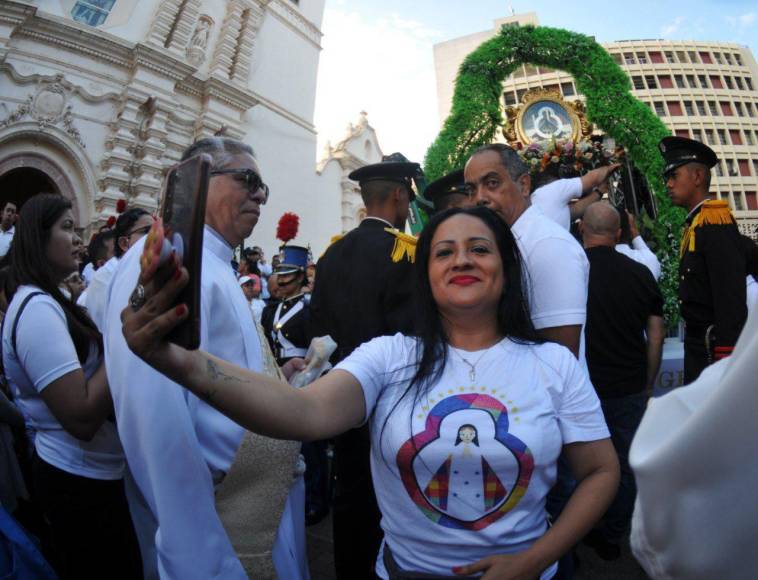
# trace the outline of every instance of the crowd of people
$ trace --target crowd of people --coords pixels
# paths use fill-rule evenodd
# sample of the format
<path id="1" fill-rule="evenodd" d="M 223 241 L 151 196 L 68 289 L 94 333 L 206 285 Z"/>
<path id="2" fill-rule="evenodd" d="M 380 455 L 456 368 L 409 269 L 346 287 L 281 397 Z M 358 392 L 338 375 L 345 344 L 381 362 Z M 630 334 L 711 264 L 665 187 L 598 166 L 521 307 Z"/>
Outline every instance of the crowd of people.
<path id="1" fill-rule="evenodd" d="M 20 524 L 39 544 L 14 545 L 38 578 L 309 578 L 304 529 L 332 512 L 336 578 L 573 578 L 573 547 L 583 541 L 603 559 L 617 560 L 630 531 L 637 494 L 633 443 L 660 368 L 665 332 L 659 261 L 638 232 L 635 217 L 603 200 L 613 164 L 574 178 L 533 180 L 517 150 L 499 143 L 477 148 L 463 167 L 428 185 L 425 192 L 435 211 L 417 239 L 404 233 L 420 165 L 392 158 L 353 171 L 368 216 L 356 228 L 335 239 L 315 264 L 308 248 L 287 244 L 268 263 L 259 244 L 234 254 L 251 237 L 269 192 L 251 147 L 226 137 L 211 137 L 192 144 L 182 160 L 205 154 L 212 160 L 203 238 L 200 349 L 185 350 L 167 338 L 189 313 L 176 299 L 189 277 L 174 254 L 159 263 L 162 224 L 141 208 L 126 208 L 85 247 L 78 236 L 70 201 L 45 193 L 4 208 L 0 221 L 0 300 L 4 381 L 0 405 L 0 501 L 12 520 L 0 520 L 0 528 Z M 729 208 L 707 196 L 715 154 L 699 142 L 671 137 L 661 143 L 667 187 L 674 203 L 689 211 L 681 255 L 679 302 L 686 325 L 684 371 L 689 384 L 710 364 L 731 355 L 747 317 L 749 289 L 758 276 L 755 243 L 740 236 Z M 313 338 L 325 336 L 337 343 L 327 373 L 301 389 L 287 382 L 306 367 Z M 579 219 L 579 240 L 569 229 Z"/>

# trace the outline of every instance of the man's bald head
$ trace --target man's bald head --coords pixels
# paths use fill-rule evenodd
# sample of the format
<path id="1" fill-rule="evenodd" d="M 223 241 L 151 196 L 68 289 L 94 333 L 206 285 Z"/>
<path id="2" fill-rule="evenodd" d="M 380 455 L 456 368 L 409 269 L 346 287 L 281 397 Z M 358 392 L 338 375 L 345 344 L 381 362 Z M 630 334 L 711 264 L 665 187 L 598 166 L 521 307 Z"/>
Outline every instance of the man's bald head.
<path id="1" fill-rule="evenodd" d="M 602 245 L 612 247 L 616 245 L 620 231 L 620 217 L 618 211 L 609 204 L 605 202 L 597 202 L 590 205 L 583 216 L 581 228 L 585 248 Z"/>

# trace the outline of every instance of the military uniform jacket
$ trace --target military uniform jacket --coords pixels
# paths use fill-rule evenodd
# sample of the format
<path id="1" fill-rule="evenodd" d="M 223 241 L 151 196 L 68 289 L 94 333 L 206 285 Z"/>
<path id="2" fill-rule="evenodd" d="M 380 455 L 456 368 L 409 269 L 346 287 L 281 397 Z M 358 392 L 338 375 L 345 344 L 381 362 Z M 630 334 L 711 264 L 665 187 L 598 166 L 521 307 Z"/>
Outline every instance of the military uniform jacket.
<path id="1" fill-rule="evenodd" d="M 318 261 L 311 305 L 311 336 L 330 335 L 339 346 L 331 362 L 336 363 L 344 358 L 358 346 L 375 337 L 400 332 L 409 333 L 412 329 L 412 288 L 414 276 L 414 265 L 409 257 L 396 253 L 398 237 L 387 230 L 387 221 L 366 217 L 359 226 L 331 245 Z"/>
<path id="2" fill-rule="evenodd" d="M 744 325 L 747 316 L 745 279 L 747 270 L 745 254 L 737 227 L 726 203 L 719 200 L 710 200 L 705 202 L 688 216 L 680 253 L 681 257 L 679 271 L 679 299 L 682 316 L 686 323 L 688 340 L 702 341 L 709 326 L 713 325 L 711 346 L 717 357 L 730 354 Z"/>
<path id="3" fill-rule="evenodd" d="M 304 357 L 309 345 L 309 307 L 302 294 L 284 301 L 267 304 L 264 308 L 261 315 L 261 324 L 271 349 L 279 365 L 283 365 L 287 361 L 295 356 Z M 280 331 L 284 340 L 280 340 L 279 333 Z"/>

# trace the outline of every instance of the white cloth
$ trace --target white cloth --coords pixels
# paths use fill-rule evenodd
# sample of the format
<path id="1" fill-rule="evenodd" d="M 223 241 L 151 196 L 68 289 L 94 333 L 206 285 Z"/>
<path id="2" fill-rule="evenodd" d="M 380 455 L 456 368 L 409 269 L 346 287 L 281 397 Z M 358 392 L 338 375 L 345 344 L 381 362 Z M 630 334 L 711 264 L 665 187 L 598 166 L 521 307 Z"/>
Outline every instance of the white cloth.
<path id="1" fill-rule="evenodd" d="M 536 329 L 585 324 L 589 274 L 589 262 L 583 249 L 570 233 L 545 216 L 539 207 L 531 205 L 517 220 L 511 228 L 522 256 L 531 318 Z M 584 364 L 584 330 L 581 331 L 579 360 Z"/>
<path id="2" fill-rule="evenodd" d="M 758 517 L 758 503 L 755 496 L 758 485 L 758 422 L 755 415 L 758 407 L 758 391 L 755 378 L 758 373 L 758 314 L 754 310 L 749 317 L 731 356 L 706 368 L 696 381 L 651 401 L 632 444 L 629 459 L 635 474 L 638 493 L 632 524 L 631 543 L 635 556 L 653 579 L 688 580 L 725 579 L 734 580 L 753 580 L 758 569 L 758 552 L 755 548 Z"/>
<path id="3" fill-rule="evenodd" d="M 125 254 L 111 283 L 104 335 L 108 376 L 122 441 L 133 478 L 155 519 L 135 522 L 136 526 L 157 525 L 154 535 L 158 570 L 162 579 L 247 578 L 219 518 L 214 505 L 214 485 L 231 466 L 244 433 L 242 428 L 187 391 L 153 370 L 130 352 L 123 337 L 120 317 L 139 276 L 143 238 Z M 202 261 L 201 318 L 201 349 L 240 366 L 256 370 L 262 369 L 261 346 L 248 305 L 231 268 L 232 248 L 215 232 L 206 226 Z M 289 559 L 298 558 L 295 539 L 291 534 L 286 537 L 277 536 L 277 541 L 286 542 L 285 550 L 278 550 Z M 275 561 L 277 569 L 290 569 L 290 562 Z M 140 537 L 146 537 L 146 530 L 137 530 Z"/>
<path id="4" fill-rule="evenodd" d="M 11 226 L 11 228 L 7 230 L 3 230 L 0 227 L 0 257 L 5 256 L 8 252 L 15 233 L 15 226 Z"/>
<path id="5" fill-rule="evenodd" d="M 758 283 L 750 274 L 746 278 L 746 294 L 748 313 L 752 310 L 758 306 Z"/>
<path id="6" fill-rule="evenodd" d="M 266 303 L 260 298 L 254 298 L 249 304 L 254 317 L 256 322 L 260 324 L 262 312 L 266 305 Z"/>
<path id="7" fill-rule="evenodd" d="M 268 278 L 273 274 L 273 269 L 270 263 L 261 263 L 260 261 L 257 263 L 260 274 L 261 286 L 261 298 L 265 300 L 271 297 L 268 288 Z"/>
<path id="8" fill-rule="evenodd" d="M 558 179 L 535 190 L 531 195 L 531 201 L 541 209 L 545 216 L 549 218 L 568 231 L 571 225 L 570 202 L 574 199 L 580 198 L 582 194 L 582 184 L 580 176 L 575 178 Z"/>
<path id="9" fill-rule="evenodd" d="M 660 279 L 661 271 L 660 263 L 657 257 L 649 248 L 641 236 L 638 235 L 632 240 L 632 244 L 616 244 L 615 250 L 627 256 L 635 261 L 644 265 L 648 268 L 656 280 Z"/>
<path id="10" fill-rule="evenodd" d="M 90 284 L 94 275 L 96 271 L 92 262 L 88 262 L 84 267 L 81 273 L 82 277 L 88 285 Z"/>
<path id="11" fill-rule="evenodd" d="M 380 337 L 362 345 L 336 367 L 356 376 L 364 393 L 371 434 L 371 468 L 386 541 L 401 569 L 452 576 L 451 566 L 467 564 L 496 553 L 514 553 L 525 550 L 547 531 L 545 499 L 556 478 L 557 460 L 563 444 L 602 439 L 609 437 L 598 399 L 585 371 L 568 349 L 557 344 L 523 345 L 505 339 L 483 352 L 448 351 L 447 363 L 439 380 L 410 408 L 415 396 L 411 392 L 398 404 L 416 368 L 416 339 L 398 334 L 391 337 Z M 461 358 L 475 364 L 475 381 L 470 380 L 469 367 Z M 377 561 L 377 574 L 387 579 L 380 555 Z M 553 577 L 555 564 L 544 571 L 542 578 Z"/>
<path id="12" fill-rule="evenodd" d="M 110 283 L 118 268 L 119 260 L 115 255 L 96 271 L 90 284 L 77 303 L 86 309 L 90 317 L 102 332 L 104 327 L 104 321 L 107 304 Z"/>
<path id="13" fill-rule="evenodd" d="M 115 424 L 106 420 L 90 442 L 80 441 L 64 430 L 41 396 L 44 389 L 56 380 L 71 372 L 81 368 L 73 341 L 69 333 L 64 310 L 48 293 L 33 297 L 24 308 L 18 321 L 15 352 L 11 343 L 12 328 L 18 310 L 25 297 L 41 290 L 35 286 L 25 285 L 18 289 L 9 306 L 3 329 L 3 365 L 17 404 L 24 415 L 28 431 L 36 432 L 34 443 L 38 456 L 48 463 L 66 472 L 94 479 L 115 480 L 123 477 L 124 457 Z M 83 367 L 84 376 L 88 380 L 102 363 L 94 344 Z"/>

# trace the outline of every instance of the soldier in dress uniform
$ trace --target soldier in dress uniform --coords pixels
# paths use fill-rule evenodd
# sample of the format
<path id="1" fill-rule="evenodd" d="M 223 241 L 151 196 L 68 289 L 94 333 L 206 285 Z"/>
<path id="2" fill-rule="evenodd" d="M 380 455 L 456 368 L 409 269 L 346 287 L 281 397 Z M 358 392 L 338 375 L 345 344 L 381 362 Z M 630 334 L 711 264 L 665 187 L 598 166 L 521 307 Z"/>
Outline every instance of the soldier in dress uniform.
<path id="1" fill-rule="evenodd" d="M 415 238 L 402 232 L 409 214 L 409 204 L 414 198 L 411 179 L 421 173 L 418 163 L 392 161 L 385 158 L 384 162 L 363 167 L 351 173 L 348 177 L 359 182 L 367 216 L 357 227 L 333 243 L 318 262 L 311 304 L 312 336 L 330 335 L 339 346 L 331 362 L 336 364 L 364 342 L 379 336 L 411 331 L 413 263 L 415 256 Z M 333 520 L 335 563 L 337 578 L 344 580 L 373 578 L 375 562 L 383 535 L 380 528 L 380 513 L 377 506 L 371 479 L 369 461 L 370 445 L 368 428 L 364 426 L 341 435 L 335 440 L 335 466 L 336 482 Z"/>
<path id="2" fill-rule="evenodd" d="M 452 207 L 460 207 L 468 203 L 468 196 L 465 185 L 463 170 L 459 169 L 448 174 L 440 178 L 429 184 L 424 192 L 424 196 L 434 204 L 435 213 L 443 211 Z"/>
<path id="3" fill-rule="evenodd" d="M 291 359 L 297 357 L 304 358 L 310 341 L 309 328 L 309 309 L 304 297 L 304 287 L 307 283 L 306 272 L 308 262 L 309 248 L 290 245 L 286 245 L 281 248 L 281 261 L 275 268 L 277 290 L 280 301 L 271 303 L 264 307 L 261 316 L 261 324 L 277 362 L 281 366 Z"/>
<path id="4" fill-rule="evenodd" d="M 697 141 L 679 137 L 666 137 L 658 144 L 665 161 L 664 178 L 672 202 L 688 211 L 685 229 L 680 249 L 679 286 L 679 301 L 685 329 L 684 383 L 688 384 L 696 379 L 705 367 L 715 361 L 730 355 L 746 319 L 746 257 L 735 220 L 726 201 L 709 199 L 710 169 L 719 162 L 716 154 L 707 146 Z"/>

